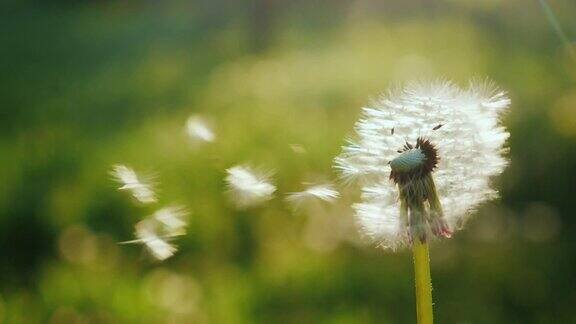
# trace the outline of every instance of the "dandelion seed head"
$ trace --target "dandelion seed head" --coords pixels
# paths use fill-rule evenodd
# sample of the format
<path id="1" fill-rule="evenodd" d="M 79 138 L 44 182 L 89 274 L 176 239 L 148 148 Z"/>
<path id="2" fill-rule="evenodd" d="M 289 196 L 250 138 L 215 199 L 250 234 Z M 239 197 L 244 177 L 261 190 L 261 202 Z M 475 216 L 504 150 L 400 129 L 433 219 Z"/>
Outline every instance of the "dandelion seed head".
<path id="1" fill-rule="evenodd" d="M 271 183 L 268 173 L 255 170 L 249 166 L 239 165 L 226 170 L 228 175 L 226 177 L 228 193 L 231 199 L 238 208 L 246 208 L 255 206 L 271 199 L 277 188 Z"/>
<path id="2" fill-rule="evenodd" d="M 361 117 L 355 126 L 356 137 L 350 140 L 335 161 L 335 166 L 346 181 L 359 181 L 362 187 L 361 202 L 355 205 L 356 220 L 362 232 L 383 247 L 394 248 L 411 243 L 410 227 L 415 227 L 414 219 L 425 225 L 418 233 L 424 236 L 448 237 L 463 224 L 472 211 L 483 202 L 496 197 L 497 193 L 490 185 L 490 178 L 501 173 L 507 165 L 505 143 L 510 134 L 500 124 L 501 114 L 510 106 L 510 101 L 504 92 L 497 89 L 490 81 L 474 80 L 463 90 L 445 79 L 429 82 L 412 82 L 401 88 L 392 89 L 368 107 L 363 108 Z M 404 208 L 402 204 L 407 198 L 412 208 Z"/>
<path id="3" fill-rule="evenodd" d="M 186 124 L 186 132 L 191 139 L 193 140 L 205 142 L 213 142 L 216 138 L 214 131 L 210 128 L 207 122 L 201 117 L 196 115 L 192 115 L 187 119 Z"/>
<path id="4" fill-rule="evenodd" d="M 118 164 L 113 166 L 111 174 L 114 179 L 122 185 L 117 189 L 129 191 L 134 198 L 138 201 L 145 204 L 154 203 L 157 201 L 156 195 L 150 184 L 144 182 L 139 178 L 134 170 L 122 164 Z"/>
<path id="5" fill-rule="evenodd" d="M 290 203 L 294 206 L 298 207 L 303 204 L 312 200 L 317 200 L 324 201 L 330 203 L 334 202 L 340 196 L 339 192 L 335 189 L 333 185 L 329 183 L 326 184 L 310 185 L 303 191 L 299 192 L 290 193 L 286 199 Z"/>

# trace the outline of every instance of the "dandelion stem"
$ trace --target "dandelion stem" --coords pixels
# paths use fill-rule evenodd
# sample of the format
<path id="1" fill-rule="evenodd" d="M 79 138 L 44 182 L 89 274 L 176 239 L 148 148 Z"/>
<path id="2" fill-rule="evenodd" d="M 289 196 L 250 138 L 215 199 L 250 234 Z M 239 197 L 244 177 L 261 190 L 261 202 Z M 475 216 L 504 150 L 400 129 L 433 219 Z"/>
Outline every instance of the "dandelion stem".
<path id="1" fill-rule="evenodd" d="M 428 243 L 423 243 L 416 239 L 414 241 L 413 249 L 415 276 L 415 286 L 417 310 L 417 324 L 433 324 L 432 292 L 429 259 L 429 252 Z"/>

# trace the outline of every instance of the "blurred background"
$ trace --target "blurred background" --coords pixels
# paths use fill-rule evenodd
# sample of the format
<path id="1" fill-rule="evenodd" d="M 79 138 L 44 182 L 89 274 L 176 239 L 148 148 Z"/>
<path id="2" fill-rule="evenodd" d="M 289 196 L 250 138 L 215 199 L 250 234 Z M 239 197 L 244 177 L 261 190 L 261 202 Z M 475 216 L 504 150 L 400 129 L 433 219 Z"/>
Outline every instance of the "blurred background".
<path id="1" fill-rule="evenodd" d="M 488 77 L 508 91 L 514 105 L 504 120 L 511 133 L 510 167 L 495 182 L 502 199 L 485 205 L 454 239 L 434 243 L 431 250 L 436 322 L 441 323 L 576 323 L 576 240 L 576 56 L 568 41 L 576 36 L 576 1 L 548 0 L 549 10 L 537 0 L 415 0 L 393 1 L 362 0 L 124 1 L 56 0 L 4 0 L 0 8 L 0 321 L 11 323 L 415 323 L 412 264 L 410 252 L 391 253 L 370 247 L 355 231 L 350 206 L 358 193 L 351 187 L 335 205 L 319 204 L 295 211 L 285 204 L 284 193 L 302 190 L 302 182 L 337 181 L 331 162 L 350 133 L 363 105 L 391 85 L 409 79 L 444 76 L 464 85 L 472 77 Z M 160 206 L 177 201 L 191 210 L 189 233 L 177 241 L 181 251 L 165 262 L 154 262 L 140 246 L 116 244 L 133 238 L 133 225 L 154 208 L 139 206 L 109 178 L 110 167 L 122 162 L 154 175 L 159 188 Z M 246 162 L 276 170 L 277 197 L 262 207 L 237 212 L 223 194 L 225 169 Z M 183 129 L 189 115 L 200 115 L 213 125 L 216 141 L 194 146 Z"/>

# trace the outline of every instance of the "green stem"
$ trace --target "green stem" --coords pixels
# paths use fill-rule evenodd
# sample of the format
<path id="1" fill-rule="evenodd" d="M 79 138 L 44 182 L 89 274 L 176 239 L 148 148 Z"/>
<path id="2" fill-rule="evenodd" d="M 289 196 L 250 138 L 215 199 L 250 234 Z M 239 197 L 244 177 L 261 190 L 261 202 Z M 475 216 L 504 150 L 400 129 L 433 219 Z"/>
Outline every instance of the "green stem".
<path id="1" fill-rule="evenodd" d="M 414 240 L 413 249 L 415 276 L 416 303 L 417 307 L 417 324 L 433 324 L 432 292 L 429 258 L 429 251 L 428 244 L 420 242 L 416 237 Z"/>

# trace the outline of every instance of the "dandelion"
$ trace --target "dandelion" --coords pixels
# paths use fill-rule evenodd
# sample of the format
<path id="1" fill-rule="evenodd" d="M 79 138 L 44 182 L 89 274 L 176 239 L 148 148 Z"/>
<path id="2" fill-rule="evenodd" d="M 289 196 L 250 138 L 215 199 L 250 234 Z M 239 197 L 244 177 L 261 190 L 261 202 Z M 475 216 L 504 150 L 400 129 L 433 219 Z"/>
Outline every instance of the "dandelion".
<path id="1" fill-rule="evenodd" d="M 184 218 L 189 214 L 183 206 L 170 206 L 161 209 L 155 212 L 153 218 L 164 225 L 168 236 L 172 237 L 186 234 L 186 229 L 187 223 Z"/>
<path id="2" fill-rule="evenodd" d="M 158 226 L 148 218 L 137 223 L 135 227 L 135 232 L 136 240 L 120 242 L 119 244 L 131 244 L 135 243 L 144 245 L 153 256 L 160 261 L 162 261 L 174 255 L 177 250 L 177 247 L 167 241 L 168 238 L 161 237 L 158 232 Z"/>
<path id="3" fill-rule="evenodd" d="M 144 182 L 139 178 L 134 170 L 122 164 L 118 164 L 113 166 L 111 173 L 114 179 L 122 185 L 122 186 L 117 189 L 121 190 L 125 190 L 129 191 L 134 198 L 140 202 L 145 204 L 157 202 L 156 196 L 153 190 L 151 185 Z"/>
<path id="4" fill-rule="evenodd" d="M 339 198 L 339 192 L 335 190 L 333 185 L 328 183 L 329 184 L 309 185 L 304 191 L 298 192 L 290 193 L 286 199 L 286 200 L 297 208 L 303 204 L 310 201 L 314 200 L 318 200 L 323 201 L 330 203 L 334 202 L 335 200 Z"/>
<path id="5" fill-rule="evenodd" d="M 439 80 L 430 83 L 422 82 L 409 83 L 405 88 L 393 90 L 375 102 L 375 106 L 363 108 L 363 115 L 356 125 L 357 140 L 349 142 L 335 162 L 345 181 L 359 180 L 362 185 L 361 202 L 353 206 L 356 212 L 356 220 L 361 231 L 381 247 L 394 249 L 404 246 L 412 246 L 414 251 L 419 323 L 432 323 L 432 316 L 427 243 L 434 238 L 449 237 L 462 226 L 469 215 L 482 202 L 496 197 L 497 193 L 490 185 L 490 178 L 501 173 L 507 164 L 504 145 L 509 135 L 505 128 L 499 125 L 499 119 L 510 103 L 505 93 L 496 89 L 491 82 L 483 81 L 472 81 L 466 89 L 460 89 L 451 82 Z"/>
<path id="6" fill-rule="evenodd" d="M 187 223 L 183 218 L 188 214 L 182 206 L 173 206 L 161 209 L 157 211 L 152 215 L 139 222 L 135 226 L 135 233 L 136 239 L 131 241 L 120 242 L 120 244 L 143 244 L 156 260 L 162 261 L 174 255 L 177 251 L 177 246 L 169 241 L 177 237 L 185 234 Z"/>
<path id="7" fill-rule="evenodd" d="M 255 206 L 271 199 L 277 188 L 269 181 L 269 173 L 259 172 L 247 166 L 239 166 L 235 166 L 226 170 L 228 174 L 226 179 L 229 195 L 238 208 L 245 208 Z"/>
<path id="8" fill-rule="evenodd" d="M 289 144 L 289 146 L 294 153 L 297 154 L 306 154 L 307 150 L 306 149 L 303 145 L 299 144 Z"/>
<path id="9" fill-rule="evenodd" d="M 191 139 L 195 141 L 206 142 L 213 142 L 215 139 L 215 134 L 202 117 L 196 115 L 192 115 L 187 119 L 186 124 L 186 132 Z"/>

